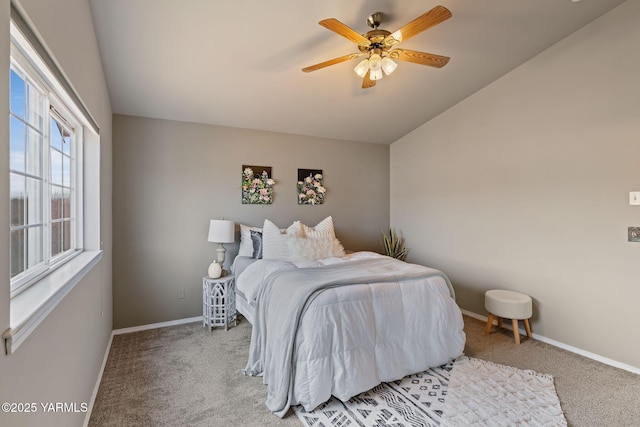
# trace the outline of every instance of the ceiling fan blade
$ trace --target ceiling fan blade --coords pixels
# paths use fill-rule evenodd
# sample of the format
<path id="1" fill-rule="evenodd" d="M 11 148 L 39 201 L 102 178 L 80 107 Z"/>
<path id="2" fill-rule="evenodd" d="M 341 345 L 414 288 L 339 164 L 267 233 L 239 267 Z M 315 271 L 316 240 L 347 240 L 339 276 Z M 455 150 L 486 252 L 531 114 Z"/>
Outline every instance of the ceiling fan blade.
<path id="1" fill-rule="evenodd" d="M 367 38 L 357 32 L 341 22 L 334 18 L 328 18 L 330 19 L 325 19 L 319 22 L 320 25 L 336 33 L 361 46 L 369 46 L 371 43 Z"/>
<path id="2" fill-rule="evenodd" d="M 357 58 L 363 55 L 363 53 L 351 53 L 353 54 L 346 55 L 336 58 L 319 63 L 311 66 L 306 67 L 301 70 L 304 72 L 310 72 L 333 65 L 353 59 Z"/>
<path id="3" fill-rule="evenodd" d="M 374 86 L 375 86 L 376 82 L 375 80 L 371 80 L 370 77 L 370 70 L 369 72 L 368 70 L 363 79 L 362 86 L 363 89 L 370 88 Z"/>
<path id="4" fill-rule="evenodd" d="M 390 58 L 414 63 L 424 65 L 440 68 L 444 66 L 449 62 L 450 58 L 445 56 L 404 49 L 395 49 L 389 52 L 389 56 Z"/>
<path id="5" fill-rule="evenodd" d="M 442 6 L 437 6 L 386 37 L 383 43 L 387 46 L 392 46 L 408 39 L 452 17 L 451 12 L 446 8 Z"/>

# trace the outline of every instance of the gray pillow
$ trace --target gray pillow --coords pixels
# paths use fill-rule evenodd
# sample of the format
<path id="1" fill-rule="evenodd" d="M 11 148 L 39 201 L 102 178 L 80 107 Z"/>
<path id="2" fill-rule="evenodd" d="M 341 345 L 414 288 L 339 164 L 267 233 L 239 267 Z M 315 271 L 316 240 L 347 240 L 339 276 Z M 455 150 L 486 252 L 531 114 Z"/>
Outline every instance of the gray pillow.
<path id="1" fill-rule="evenodd" d="M 263 256 L 263 244 L 262 233 L 258 231 L 250 230 L 253 248 L 252 257 L 254 259 L 261 259 Z"/>

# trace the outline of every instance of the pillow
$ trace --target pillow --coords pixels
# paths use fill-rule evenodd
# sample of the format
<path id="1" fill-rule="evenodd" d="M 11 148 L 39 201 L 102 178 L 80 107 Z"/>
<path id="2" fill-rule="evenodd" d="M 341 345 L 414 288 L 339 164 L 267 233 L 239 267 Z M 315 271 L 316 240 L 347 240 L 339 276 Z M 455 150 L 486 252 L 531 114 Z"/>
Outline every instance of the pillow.
<path id="1" fill-rule="evenodd" d="M 289 238 L 287 242 L 291 253 L 290 257 L 292 261 L 302 261 L 317 260 L 332 257 L 344 256 L 345 252 L 343 247 L 339 240 L 331 236 L 320 236 L 313 238 L 306 238 L 302 237 L 296 238 Z"/>
<path id="2" fill-rule="evenodd" d="M 272 222 L 266 218 L 263 228 L 263 259 L 275 259 L 289 261 L 290 259 L 289 249 L 287 243 L 287 239 L 292 236 L 295 237 L 299 237 L 304 236 L 301 221 L 296 221 L 292 224 L 283 232 Z"/>
<path id="3" fill-rule="evenodd" d="M 239 249 L 238 256 L 243 256 L 252 257 L 254 249 L 252 240 L 251 235 L 251 231 L 262 233 L 262 228 L 258 227 L 252 227 L 244 224 L 240 224 L 240 244 Z"/>
<path id="4" fill-rule="evenodd" d="M 261 259 L 263 255 L 263 245 L 262 232 L 254 231 L 256 230 L 251 230 L 250 232 L 253 245 L 253 249 L 252 256 L 253 259 Z"/>
<path id="5" fill-rule="evenodd" d="M 302 225 L 305 236 L 309 238 L 315 238 L 323 236 L 330 236 L 335 238 L 335 234 L 333 220 L 331 215 L 323 220 L 314 227 L 310 227 L 306 225 Z"/>

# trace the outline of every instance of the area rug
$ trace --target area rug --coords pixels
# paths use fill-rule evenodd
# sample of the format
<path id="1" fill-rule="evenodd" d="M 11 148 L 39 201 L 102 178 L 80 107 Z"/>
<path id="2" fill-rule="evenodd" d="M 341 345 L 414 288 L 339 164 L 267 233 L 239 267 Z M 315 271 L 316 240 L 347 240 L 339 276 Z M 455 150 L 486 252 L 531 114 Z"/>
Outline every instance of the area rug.
<path id="1" fill-rule="evenodd" d="M 393 382 L 384 383 L 345 402 L 333 398 L 308 413 L 300 406 L 294 406 L 293 410 L 304 425 L 316 427 L 351 426 L 404 427 L 455 426 L 567 426 L 557 397 L 551 376 L 462 356 L 455 361 Z"/>

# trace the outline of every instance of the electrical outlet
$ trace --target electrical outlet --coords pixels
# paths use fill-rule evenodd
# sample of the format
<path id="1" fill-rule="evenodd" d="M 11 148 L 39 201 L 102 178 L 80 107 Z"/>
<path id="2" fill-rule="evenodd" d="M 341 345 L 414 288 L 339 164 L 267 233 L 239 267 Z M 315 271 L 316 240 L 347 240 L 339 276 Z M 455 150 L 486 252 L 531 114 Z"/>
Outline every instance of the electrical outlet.
<path id="1" fill-rule="evenodd" d="M 628 227 L 628 241 L 631 242 L 640 242 L 640 227 Z"/>
<path id="2" fill-rule="evenodd" d="M 185 289 L 183 288 L 179 288 L 178 293 L 178 299 L 184 299 L 185 297 Z"/>

